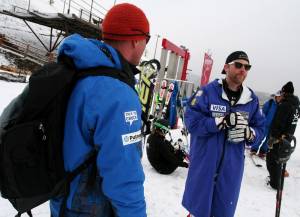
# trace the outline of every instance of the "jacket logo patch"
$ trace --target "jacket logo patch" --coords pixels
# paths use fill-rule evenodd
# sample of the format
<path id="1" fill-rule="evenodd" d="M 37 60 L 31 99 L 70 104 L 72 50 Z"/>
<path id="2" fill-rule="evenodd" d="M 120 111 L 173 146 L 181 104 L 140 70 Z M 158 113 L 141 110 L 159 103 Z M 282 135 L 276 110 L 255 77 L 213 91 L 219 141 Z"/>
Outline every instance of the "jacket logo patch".
<path id="1" fill-rule="evenodd" d="M 212 117 L 224 117 L 225 115 L 225 113 L 216 112 L 212 112 Z"/>
<path id="2" fill-rule="evenodd" d="M 131 126 L 133 122 L 133 121 L 137 121 L 138 120 L 137 113 L 136 111 L 128 111 L 130 112 L 125 112 L 124 114 L 125 118 L 125 122 L 129 122 Z"/>
<path id="3" fill-rule="evenodd" d="M 198 90 L 195 96 L 198 97 L 200 97 L 202 95 L 203 91 L 202 90 Z"/>
<path id="4" fill-rule="evenodd" d="M 210 108 L 211 111 L 220 112 L 226 112 L 226 106 L 219 105 L 211 104 L 211 110 Z"/>
<path id="5" fill-rule="evenodd" d="M 133 144 L 141 141 L 142 137 L 141 132 L 141 130 L 131 133 L 122 135 L 122 141 L 124 146 L 127 145 Z"/>

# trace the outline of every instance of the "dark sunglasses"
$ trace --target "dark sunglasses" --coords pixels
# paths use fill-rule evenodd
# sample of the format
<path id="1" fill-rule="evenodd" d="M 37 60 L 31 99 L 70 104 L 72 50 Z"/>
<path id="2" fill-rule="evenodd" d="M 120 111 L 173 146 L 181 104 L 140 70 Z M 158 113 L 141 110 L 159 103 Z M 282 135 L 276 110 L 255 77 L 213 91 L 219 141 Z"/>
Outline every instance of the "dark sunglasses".
<path id="1" fill-rule="evenodd" d="M 234 66 L 238 69 L 242 68 L 243 66 L 247 72 L 248 71 L 251 69 L 251 65 L 249 64 L 243 64 L 239 62 L 232 62 L 227 64 L 231 65 L 234 64 Z"/>
<path id="2" fill-rule="evenodd" d="M 142 35 L 146 37 L 146 43 L 148 43 L 150 41 L 151 37 L 152 36 L 148 33 L 146 33 L 140 30 L 136 29 L 132 29 L 132 31 L 136 31 L 140 33 L 142 33 L 138 35 Z"/>

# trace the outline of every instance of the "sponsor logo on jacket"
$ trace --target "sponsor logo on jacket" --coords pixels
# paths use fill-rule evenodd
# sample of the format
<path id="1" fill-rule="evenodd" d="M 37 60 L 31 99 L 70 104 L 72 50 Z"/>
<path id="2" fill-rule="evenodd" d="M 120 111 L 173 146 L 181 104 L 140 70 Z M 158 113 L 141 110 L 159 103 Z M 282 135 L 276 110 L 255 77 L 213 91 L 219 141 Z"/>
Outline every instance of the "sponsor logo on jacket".
<path id="1" fill-rule="evenodd" d="M 137 113 L 136 111 L 128 111 L 130 112 L 126 112 L 124 113 L 125 119 L 126 124 L 127 122 L 131 123 L 129 124 L 132 125 L 133 121 L 137 121 L 138 120 Z"/>
<path id="2" fill-rule="evenodd" d="M 225 114 L 226 110 L 226 106 L 221 105 L 211 104 L 211 106 L 210 110 L 216 112 L 224 112 Z"/>
<path id="3" fill-rule="evenodd" d="M 122 135 L 122 141 L 124 146 L 127 145 L 133 144 L 141 141 L 142 137 L 141 132 L 141 130 L 127 134 Z"/>
<path id="4" fill-rule="evenodd" d="M 298 109 L 296 109 L 295 114 L 293 116 L 292 124 L 295 125 L 296 125 L 300 116 Z"/>

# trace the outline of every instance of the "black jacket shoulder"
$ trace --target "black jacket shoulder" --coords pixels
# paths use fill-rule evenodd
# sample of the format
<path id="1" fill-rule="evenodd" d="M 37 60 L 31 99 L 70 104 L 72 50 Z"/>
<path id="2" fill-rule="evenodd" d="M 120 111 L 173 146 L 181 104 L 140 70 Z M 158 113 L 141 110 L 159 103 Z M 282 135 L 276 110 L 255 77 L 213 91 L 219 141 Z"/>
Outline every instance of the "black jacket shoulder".
<path id="1" fill-rule="evenodd" d="M 299 98 L 296 96 L 292 95 L 288 95 L 283 99 L 281 103 L 278 104 L 277 110 L 273 119 L 270 132 L 272 137 L 276 138 L 280 138 L 283 135 L 293 135 L 295 131 L 298 118 L 299 118 Z"/>

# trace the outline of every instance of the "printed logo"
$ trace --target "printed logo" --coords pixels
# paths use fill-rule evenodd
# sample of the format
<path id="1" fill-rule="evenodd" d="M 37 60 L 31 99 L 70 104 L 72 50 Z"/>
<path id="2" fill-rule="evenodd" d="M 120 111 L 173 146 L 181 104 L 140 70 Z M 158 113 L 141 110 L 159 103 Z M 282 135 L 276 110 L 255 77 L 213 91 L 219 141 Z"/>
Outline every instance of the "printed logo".
<path id="1" fill-rule="evenodd" d="M 202 90 L 198 90 L 196 94 L 197 97 L 201 96 L 203 92 Z"/>
<path id="2" fill-rule="evenodd" d="M 138 120 L 137 113 L 136 111 L 128 111 L 130 112 L 125 112 L 124 114 L 125 118 L 125 122 L 129 122 L 131 126 L 133 122 L 133 121 L 137 121 Z"/>
<path id="3" fill-rule="evenodd" d="M 226 112 L 226 106 L 219 105 L 211 104 L 211 111 L 220 112 Z"/>
<path id="4" fill-rule="evenodd" d="M 191 101 L 191 106 L 197 105 L 196 104 L 197 101 L 196 97 L 192 99 L 194 100 Z"/>
<path id="5" fill-rule="evenodd" d="M 133 144 L 141 141 L 142 137 L 141 132 L 141 130 L 131 133 L 123 135 L 122 134 L 122 139 L 124 147 L 126 145 L 128 145 Z"/>
<path id="6" fill-rule="evenodd" d="M 212 113 L 212 117 L 224 117 L 225 115 L 225 113 L 213 112 Z"/>
<path id="7" fill-rule="evenodd" d="M 296 111 L 293 117 L 292 124 L 295 125 L 296 125 L 300 116 L 299 111 L 298 113 L 298 109 L 296 109 Z"/>

